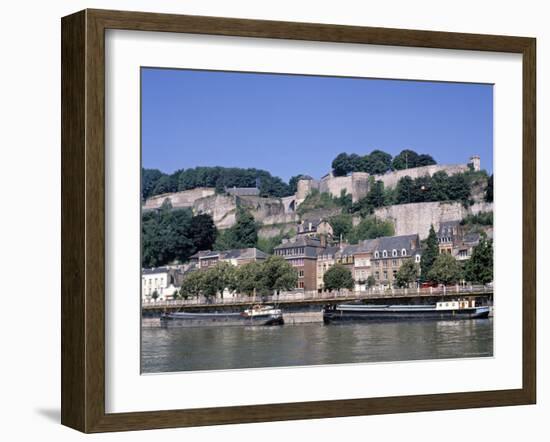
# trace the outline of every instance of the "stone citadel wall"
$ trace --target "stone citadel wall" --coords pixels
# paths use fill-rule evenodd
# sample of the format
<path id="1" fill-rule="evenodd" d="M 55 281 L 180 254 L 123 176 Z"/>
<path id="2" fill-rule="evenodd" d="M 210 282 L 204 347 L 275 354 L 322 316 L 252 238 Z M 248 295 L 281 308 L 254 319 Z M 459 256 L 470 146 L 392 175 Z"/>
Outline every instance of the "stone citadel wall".
<path id="1" fill-rule="evenodd" d="M 339 197 L 343 190 L 352 195 L 353 203 L 366 196 L 369 190 L 369 182 L 370 174 L 363 172 L 354 172 L 346 176 L 335 177 L 332 173 L 323 176 L 320 180 L 308 179 L 303 179 L 298 182 L 295 202 L 296 207 L 303 202 L 306 197 L 314 189 L 328 193 L 335 197 Z M 468 171 L 468 164 L 456 164 L 452 165 L 436 164 L 432 165 L 393 171 L 379 175 L 372 175 L 375 181 L 379 180 L 383 182 L 386 188 L 394 188 L 402 177 L 409 176 L 414 179 L 426 175 L 433 176 L 436 172 L 443 171 L 450 175 Z M 475 155 L 470 158 L 470 162 L 473 166 L 475 170 L 479 171 L 481 166 L 479 156 Z"/>
<path id="2" fill-rule="evenodd" d="M 460 220 L 471 214 L 477 214 L 481 212 L 488 212 L 493 210 L 493 203 L 481 202 L 477 202 L 468 208 L 466 208 L 459 202 L 448 203 L 432 202 L 427 202 L 423 203 L 415 203 L 396 205 L 379 208 L 375 210 L 374 215 L 379 219 L 391 221 L 394 225 L 396 235 L 405 235 L 418 233 L 421 239 L 427 238 L 431 224 L 437 232 L 441 222 L 449 221 Z"/>

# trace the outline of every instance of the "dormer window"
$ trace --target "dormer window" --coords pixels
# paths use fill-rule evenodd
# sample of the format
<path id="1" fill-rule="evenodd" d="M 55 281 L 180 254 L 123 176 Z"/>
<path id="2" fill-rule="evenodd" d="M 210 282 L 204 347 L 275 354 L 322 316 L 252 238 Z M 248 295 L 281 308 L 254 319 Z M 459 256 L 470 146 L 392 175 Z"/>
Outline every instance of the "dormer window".
<path id="1" fill-rule="evenodd" d="M 385 259 L 387 256 L 387 252 L 388 251 L 384 250 L 382 255 Z"/>
<path id="2" fill-rule="evenodd" d="M 416 263 L 420 263 L 421 259 L 421 257 L 418 253 L 415 257 L 415 261 Z"/>
<path id="3" fill-rule="evenodd" d="M 392 257 L 397 257 L 398 254 L 396 249 L 393 249 L 392 252 Z"/>
<path id="4" fill-rule="evenodd" d="M 406 249 L 402 249 L 401 254 L 401 256 L 406 256 Z"/>
<path id="5" fill-rule="evenodd" d="M 377 251 L 374 252 L 374 256 L 377 260 L 379 257 L 379 252 Z"/>

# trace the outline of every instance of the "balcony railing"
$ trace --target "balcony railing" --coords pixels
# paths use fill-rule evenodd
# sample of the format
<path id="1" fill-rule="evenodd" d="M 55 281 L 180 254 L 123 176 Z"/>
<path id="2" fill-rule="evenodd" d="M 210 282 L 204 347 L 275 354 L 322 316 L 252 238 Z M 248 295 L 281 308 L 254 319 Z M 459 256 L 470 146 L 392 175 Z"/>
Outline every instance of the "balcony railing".
<path id="1" fill-rule="evenodd" d="M 447 286 L 423 288 L 395 289 L 371 289 L 360 291 L 343 290 L 330 292 L 306 291 L 284 292 L 277 294 L 265 296 L 250 296 L 235 294 L 207 298 L 202 296 L 185 299 L 167 300 L 152 300 L 143 299 L 143 308 L 153 308 L 206 305 L 224 305 L 239 304 L 272 303 L 312 302 L 325 300 L 330 301 L 344 301 L 366 299 L 376 299 L 410 297 L 446 296 L 491 294 L 494 289 L 490 286 L 477 285 L 469 286 L 458 286 Z"/>

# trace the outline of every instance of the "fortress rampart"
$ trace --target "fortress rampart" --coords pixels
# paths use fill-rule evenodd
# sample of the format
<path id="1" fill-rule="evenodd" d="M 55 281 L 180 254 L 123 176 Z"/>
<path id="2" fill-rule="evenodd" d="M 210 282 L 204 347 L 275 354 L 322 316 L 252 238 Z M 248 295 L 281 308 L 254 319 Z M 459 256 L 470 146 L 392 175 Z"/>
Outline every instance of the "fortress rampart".
<path id="1" fill-rule="evenodd" d="M 363 172 L 353 172 L 346 176 L 335 177 L 332 173 L 326 175 L 319 180 L 309 179 L 299 180 L 297 187 L 296 199 L 295 203 L 296 207 L 303 202 L 306 197 L 314 189 L 328 193 L 335 197 L 339 197 L 344 189 L 349 194 L 351 194 L 353 202 L 355 202 L 366 196 L 369 190 L 369 182 L 370 174 Z M 468 171 L 468 164 L 445 165 L 437 164 L 388 172 L 380 175 L 372 175 L 375 181 L 379 180 L 383 182 L 386 188 L 394 188 L 402 177 L 409 176 L 414 179 L 426 175 L 433 176 L 436 172 L 443 171 L 450 175 Z M 475 155 L 470 158 L 470 162 L 473 166 L 474 170 L 480 170 L 480 160 L 479 156 Z"/>

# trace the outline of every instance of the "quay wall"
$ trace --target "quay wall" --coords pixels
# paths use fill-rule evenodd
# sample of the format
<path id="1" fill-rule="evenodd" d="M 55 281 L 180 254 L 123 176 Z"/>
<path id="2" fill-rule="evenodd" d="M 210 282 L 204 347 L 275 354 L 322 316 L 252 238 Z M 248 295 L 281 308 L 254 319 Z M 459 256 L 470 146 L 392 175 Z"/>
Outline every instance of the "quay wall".
<path id="1" fill-rule="evenodd" d="M 288 312 L 283 310 L 283 317 L 285 325 L 289 325 L 305 323 L 316 323 L 323 322 L 323 317 L 322 310 L 320 309 L 315 311 L 299 312 L 294 312 L 290 311 Z"/>

